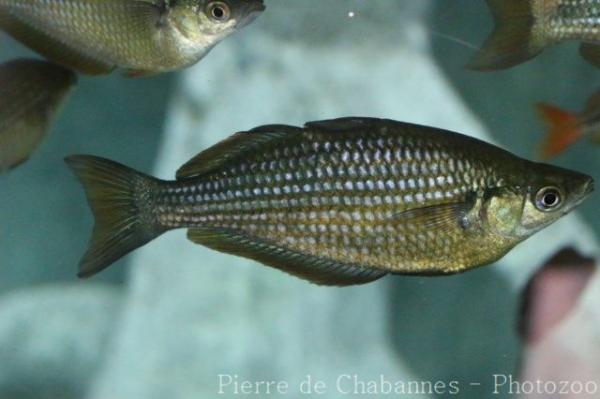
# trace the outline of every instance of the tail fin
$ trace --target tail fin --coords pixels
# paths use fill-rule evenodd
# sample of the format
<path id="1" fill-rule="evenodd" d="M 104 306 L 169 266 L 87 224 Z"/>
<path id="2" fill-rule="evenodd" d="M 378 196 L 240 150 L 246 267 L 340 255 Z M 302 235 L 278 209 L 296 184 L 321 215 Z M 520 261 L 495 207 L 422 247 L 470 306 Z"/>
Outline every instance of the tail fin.
<path id="1" fill-rule="evenodd" d="M 496 25 L 493 31 L 483 46 L 467 65 L 470 70 L 489 71 L 509 68 L 533 58 L 543 50 L 544 44 L 542 40 L 534 36 L 533 31 L 535 21 L 532 4 L 534 0 L 486 0 L 494 16 Z"/>
<path id="2" fill-rule="evenodd" d="M 84 187 L 90 207 L 95 217 L 95 224 L 88 250 L 80 262 L 78 276 L 83 278 L 91 276 L 101 271 L 128 253 L 157 237 L 165 231 L 154 220 L 148 199 L 148 192 L 157 186 L 158 180 L 140 173 L 120 164 L 101 158 L 83 155 L 68 156 L 65 161 L 78 178 Z"/>
<path id="3" fill-rule="evenodd" d="M 548 104 L 538 104 L 537 106 L 541 116 L 548 126 L 548 133 L 542 144 L 541 155 L 543 159 L 549 159 L 559 154 L 583 136 L 582 128 L 577 115 Z"/>

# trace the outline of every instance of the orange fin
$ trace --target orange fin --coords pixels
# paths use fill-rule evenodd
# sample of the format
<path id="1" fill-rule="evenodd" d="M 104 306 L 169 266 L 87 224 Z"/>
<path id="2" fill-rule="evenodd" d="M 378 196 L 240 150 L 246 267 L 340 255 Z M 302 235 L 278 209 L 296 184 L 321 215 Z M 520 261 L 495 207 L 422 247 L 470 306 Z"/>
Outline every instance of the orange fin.
<path id="1" fill-rule="evenodd" d="M 555 106 L 541 103 L 536 106 L 542 118 L 548 126 L 548 133 L 542 145 L 541 152 L 542 159 L 549 159 L 561 153 L 583 136 L 582 128 L 577 115 L 568 111 L 563 110 Z"/>

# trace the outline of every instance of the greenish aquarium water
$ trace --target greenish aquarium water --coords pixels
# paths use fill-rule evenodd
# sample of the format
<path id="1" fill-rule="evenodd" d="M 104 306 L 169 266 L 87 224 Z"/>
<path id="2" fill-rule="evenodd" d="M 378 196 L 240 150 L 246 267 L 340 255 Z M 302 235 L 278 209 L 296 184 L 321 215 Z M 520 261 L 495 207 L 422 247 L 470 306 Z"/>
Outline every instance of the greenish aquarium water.
<path id="1" fill-rule="evenodd" d="M 10 123 L 21 123 L 19 143 L 48 109 L 26 109 L 37 89 L 31 84 L 9 92 L 18 72 L 0 74 L 0 153 L 0 399 L 409 398 L 600 398 L 600 279 L 594 269 L 600 248 L 599 199 L 588 176 L 600 179 L 600 112 L 593 96 L 600 85 L 600 68 L 594 65 L 594 43 L 599 43 L 600 1 L 557 0 L 555 6 L 537 0 L 287 0 L 253 0 L 0 0 L 0 65 L 18 59 L 50 59 L 77 74 L 76 87 L 57 110 L 44 138 L 18 166 L 3 164 L 3 135 Z M 225 229 L 176 229 L 190 217 L 197 223 L 233 218 L 249 195 L 325 191 L 333 175 L 329 197 L 305 204 L 294 223 L 288 203 L 258 202 L 262 210 L 248 216 L 248 236 Z M 298 128 L 270 126 L 219 145 L 178 173 L 179 181 L 158 192 L 158 183 L 119 166 L 69 156 L 80 153 L 106 158 L 160 179 L 173 181 L 179 168 L 199 153 L 238 132 L 273 124 L 296 125 L 344 117 L 382 118 L 420 126 L 355 118 Z M 381 170 L 397 170 L 387 163 L 396 149 L 399 157 L 435 162 L 405 173 L 426 174 L 411 181 L 372 177 Z M 495 148 L 439 129 L 474 137 L 537 163 L 550 130 L 561 152 L 543 161 L 579 174 L 518 160 Z M 219 175 L 241 180 L 260 169 L 256 182 L 276 185 L 220 192 Z M 426 184 L 468 182 L 448 193 L 405 194 L 401 190 Z M 303 149 L 324 149 L 311 170 L 297 153 L 285 146 L 297 137 Z M 225 214 L 198 216 L 211 188 L 219 200 L 239 199 L 218 209 Z M 380 230 L 369 222 L 378 215 L 362 208 L 393 203 Z M 194 58 L 170 63 L 170 51 L 194 44 Z M 379 189 L 381 196 L 343 196 L 351 190 Z M 436 159 L 452 155 L 450 180 Z M 393 147 L 388 157 L 371 151 L 380 142 Z M 347 139 L 337 153 L 326 153 L 338 136 Z M 306 184 L 274 187 L 301 174 Z M 277 160 L 284 159 L 291 170 L 276 176 Z M 261 159 L 261 164 L 241 164 L 236 155 Z M 295 228 L 317 236 L 284 237 Z M 259 228 L 270 215 L 277 218 L 271 230 Z M 322 214 L 330 215 L 318 225 L 302 224 Z M 354 183 L 343 179 L 364 172 L 369 177 Z M 375 242 L 378 247 L 347 248 L 354 243 Z M 93 241 L 94 218 L 82 182 L 98 219 Z M 335 231 L 330 241 L 319 239 L 322 231 Z M 204 183 L 193 183 L 193 177 L 212 174 Z M 165 46 L 145 52 L 148 41 Z M 336 231 L 333 214 L 345 220 Z M 367 264 L 371 258 L 382 259 L 381 267 Z M 541 20 L 558 30 L 543 32 Z M 363 133 L 372 122 L 377 133 Z M 330 167 L 356 161 L 347 169 Z M 167 36 L 171 27 L 184 35 Z M 396 142 L 408 130 L 415 135 Z"/>

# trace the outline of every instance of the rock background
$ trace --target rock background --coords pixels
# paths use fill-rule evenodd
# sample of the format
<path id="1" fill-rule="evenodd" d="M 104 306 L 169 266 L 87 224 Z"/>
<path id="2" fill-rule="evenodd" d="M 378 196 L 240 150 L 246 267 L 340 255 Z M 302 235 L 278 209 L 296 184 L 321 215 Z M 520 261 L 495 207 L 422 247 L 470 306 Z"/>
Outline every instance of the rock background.
<path id="1" fill-rule="evenodd" d="M 460 381 L 462 398 L 481 398 L 490 388 L 492 373 L 516 373 L 520 349 L 515 334 L 519 290 L 531 272 L 561 246 L 572 245 L 591 255 L 598 251 L 592 228 L 573 214 L 527 241 L 497 264 L 462 275 L 440 279 L 389 277 L 363 287 L 323 289 L 243 259 L 216 253 L 188 242 L 183 231 L 168 233 L 127 258 L 133 264 L 123 289 L 70 281 L 74 288 L 32 287 L 0 297 L 0 330 L 0 398 L 85 397 L 95 399 L 216 398 L 220 374 L 238 375 L 241 380 L 288 380 L 292 387 L 287 397 L 300 397 L 295 387 L 308 374 L 328 384 L 327 398 L 346 397 L 335 389 L 336 378 L 343 374 L 358 374 L 361 380 L 377 379 L 382 374 L 389 380 Z M 176 169 L 194 154 L 235 132 L 267 123 L 301 124 L 307 121 L 349 115 L 385 117 L 447 128 L 491 140 L 485 125 L 493 126 L 496 140 L 525 156 L 534 139 L 516 139 L 511 128 L 513 120 L 520 131 L 524 107 L 514 107 L 511 89 L 516 72 L 474 77 L 458 69 L 469 52 L 457 50 L 433 36 L 435 58 L 431 53 L 431 29 L 424 24 L 430 17 L 438 31 L 467 33 L 468 21 L 481 27 L 488 14 L 482 6 L 464 7 L 457 19 L 443 17 L 457 11 L 421 0 L 393 2 L 381 0 L 272 0 L 267 2 L 268 11 L 242 33 L 222 43 L 200 64 L 178 75 L 169 97 L 169 77 L 130 82 L 115 78 L 82 82 L 88 94 L 72 101 L 73 113 L 63 115 L 62 122 L 96 129 L 98 136 L 75 138 L 78 129 L 70 128 L 67 136 L 54 132 L 39 159 L 52 164 L 64 183 L 60 185 L 50 180 L 41 185 L 54 194 L 50 215 L 37 223 L 45 229 L 55 226 L 69 235 L 48 242 L 49 232 L 28 238 L 26 227 L 1 246 L 19 243 L 33 249 L 8 252 L 9 266 L 0 268 L 7 276 L 6 289 L 44 281 L 34 271 L 44 267 L 71 271 L 84 247 L 91 221 L 80 189 L 56 159 L 73 152 L 88 152 L 107 156 L 147 172 L 157 150 L 154 175 L 171 179 Z M 102 103 L 112 103 L 104 122 L 86 123 L 90 108 L 76 108 L 99 101 L 102 92 Z M 33 192 L 32 181 L 10 175 L 0 180 L 21 193 Z M 18 197 L 6 196 L 0 210 L 11 220 L 23 206 Z M 599 294 L 598 284 L 591 284 L 586 298 L 590 319 L 600 320 L 593 304 Z M 161 106 L 170 98 L 161 144 L 153 132 L 162 128 Z M 31 163 L 18 172 L 36 179 L 41 167 Z M 30 226 L 31 213 L 23 212 L 14 226 Z M 28 200 L 27 208 L 42 213 L 46 205 Z M 119 266 L 114 266 L 104 279 L 119 280 Z M 13 277 L 20 264 L 29 265 L 29 274 Z M 44 253 L 39 245 L 61 248 Z M 114 127 L 105 137 L 99 127 Z M 222 397 L 236 397 L 228 387 Z M 469 382 L 481 382 L 483 387 L 468 387 Z M 520 79 L 516 90 L 528 90 Z M 539 94 L 532 85 L 529 97 Z M 60 280 L 60 273 L 45 280 Z M 134 112 L 123 111 L 134 105 Z"/>

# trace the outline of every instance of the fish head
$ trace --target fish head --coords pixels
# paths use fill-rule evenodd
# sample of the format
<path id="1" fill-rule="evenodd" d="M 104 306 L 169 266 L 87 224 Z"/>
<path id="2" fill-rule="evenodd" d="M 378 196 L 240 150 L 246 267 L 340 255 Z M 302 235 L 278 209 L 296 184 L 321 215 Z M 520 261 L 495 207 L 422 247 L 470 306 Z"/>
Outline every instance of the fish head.
<path id="1" fill-rule="evenodd" d="M 175 22 L 180 31 L 184 32 L 187 37 L 197 42 L 203 42 L 208 48 L 232 33 L 236 30 L 240 29 L 254 21 L 265 9 L 263 0 L 183 0 L 177 3 L 170 18 Z"/>
<path id="2" fill-rule="evenodd" d="M 529 174 L 529 183 L 522 189 L 523 206 L 520 224 L 517 231 L 521 236 L 526 237 L 531 235 L 549 225 L 570 212 L 583 202 L 594 190 L 594 182 L 592 177 L 581 173 L 546 164 L 533 164 L 532 169 Z"/>
<path id="3" fill-rule="evenodd" d="M 593 190 L 594 185 L 591 177 L 584 174 L 545 164 L 528 163 L 524 166 L 528 176 L 526 181 L 491 189 L 484 197 L 481 212 L 485 224 L 489 232 L 495 236 L 504 240 L 511 245 L 523 240 L 549 225 L 568 213 L 584 201 Z M 519 170 L 524 170 L 522 165 Z"/>

